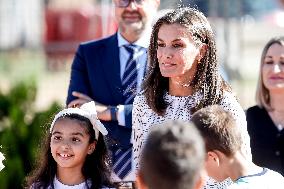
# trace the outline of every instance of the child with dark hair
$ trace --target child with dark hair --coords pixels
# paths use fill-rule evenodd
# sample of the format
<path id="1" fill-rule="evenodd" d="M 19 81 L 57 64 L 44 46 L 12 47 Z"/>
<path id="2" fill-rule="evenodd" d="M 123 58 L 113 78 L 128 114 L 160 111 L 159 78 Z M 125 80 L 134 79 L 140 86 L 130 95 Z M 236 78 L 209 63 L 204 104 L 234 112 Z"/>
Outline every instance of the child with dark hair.
<path id="1" fill-rule="evenodd" d="M 107 131 L 101 122 L 97 118 L 95 103 L 92 101 L 81 106 L 81 108 L 68 108 L 61 111 L 56 115 L 47 134 L 43 144 L 43 148 L 37 166 L 30 176 L 27 177 L 26 182 L 26 188 L 39 189 L 60 189 L 64 188 L 79 189 L 99 189 L 111 186 L 109 179 L 109 158 L 108 158 L 106 145 L 102 136 L 107 134 Z"/>
<path id="2" fill-rule="evenodd" d="M 202 139 L 194 125 L 188 122 L 178 121 L 168 121 L 158 127 L 154 127 L 150 133 L 143 149 L 140 162 L 141 164 L 138 174 L 138 185 L 139 189 L 195 189 L 200 188 L 203 184 L 203 178 L 205 178 L 204 160 L 205 156 L 204 144 Z"/>
<path id="3" fill-rule="evenodd" d="M 256 165 L 249 159 L 245 156 L 241 150 L 243 140 L 241 136 L 241 132 L 230 112 L 226 111 L 221 107 L 217 105 L 213 105 L 199 110 L 193 114 L 192 121 L 194 123 L 204 139 L 207 155 L 206 161 L 205 165 L 209 176 L 220 182 L 229 177 L 234 183 L 228 188 L 263 189 L 277 189 L 284 188 L 284 178 L 278 173 L 268 169 Z"/>

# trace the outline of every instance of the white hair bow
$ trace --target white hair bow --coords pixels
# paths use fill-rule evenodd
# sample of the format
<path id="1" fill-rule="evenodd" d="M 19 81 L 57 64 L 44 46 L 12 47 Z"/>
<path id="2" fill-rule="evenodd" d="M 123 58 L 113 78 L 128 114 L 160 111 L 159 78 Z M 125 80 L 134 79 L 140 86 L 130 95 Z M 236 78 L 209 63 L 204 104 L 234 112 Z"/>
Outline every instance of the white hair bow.
<path id="1" fill-rule="evenodd" d="M 6 159 L 5 158 L 4 156 L 0 151 L 0 172 L 4 167 L 6 166 L 4 166 L 2 161 Z"/>
<path id="2" fill-rule="evenodd" d="M 50 133 L 52 132 L 54 125 L 58 118 L 62 117 L 66 115 L 75 114 L 80 115 L 84 117 L 89 119 L 93 126 L 93 128 L 95 131 L 96 138 L 98 141 L 99 133 L 100 131 L 103 135 L 107 135 L 108 133 L 108 132 L 104 126 L 99 120 L 97 116 L 96 108 L 95 103 L 96 102 L 92 101 L 82 105 L 80 108 L 69 108 L 61 110 L 60 112 L 56 114 L 51 124 L 50 129 Z"/>

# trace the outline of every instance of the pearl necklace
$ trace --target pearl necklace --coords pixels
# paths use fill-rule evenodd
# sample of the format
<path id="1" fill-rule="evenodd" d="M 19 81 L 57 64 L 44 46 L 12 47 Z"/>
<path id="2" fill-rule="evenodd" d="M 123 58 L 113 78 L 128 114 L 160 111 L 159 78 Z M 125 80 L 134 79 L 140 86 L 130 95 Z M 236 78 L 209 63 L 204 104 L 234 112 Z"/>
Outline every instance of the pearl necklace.
<path id="1" fill-rule="evenodd" d="M 174 81 L 174 83 L 182 87 L 186 87 L 187 88 L 191 87 L 191 86 L 190 82 L 189 84 L 185 84 L 178 81 Z"/>

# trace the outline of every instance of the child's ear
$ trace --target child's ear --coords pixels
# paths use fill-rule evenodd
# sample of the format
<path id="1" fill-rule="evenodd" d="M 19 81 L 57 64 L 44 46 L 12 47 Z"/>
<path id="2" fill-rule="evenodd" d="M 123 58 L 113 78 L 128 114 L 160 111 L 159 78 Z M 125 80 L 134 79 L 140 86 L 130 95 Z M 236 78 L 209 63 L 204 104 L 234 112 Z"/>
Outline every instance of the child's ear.
<path id="1" fill-rule="evenodd" d="M 218 155 L 218 154 L 213 151 L 209 151 L 208 153 L 207 151 L 207 161 L 215 164 L 218 166 L 220 165 L 220 159 Z"/>
<path id="2" fill-rule="evenodd" d="M 94 142 L 90 144 L 88 148 L 88 154 L 92 154 L 94 151 L 96 146 L 96 142 Z"/>

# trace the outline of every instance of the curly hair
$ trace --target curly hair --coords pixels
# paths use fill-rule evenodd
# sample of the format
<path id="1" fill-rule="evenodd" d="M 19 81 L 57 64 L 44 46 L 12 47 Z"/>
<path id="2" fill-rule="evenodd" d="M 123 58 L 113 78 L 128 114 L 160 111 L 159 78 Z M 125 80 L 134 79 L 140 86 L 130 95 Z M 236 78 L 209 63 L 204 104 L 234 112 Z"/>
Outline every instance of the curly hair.
<path id="1" fill-rule="evenodd" d="M 87 156 L 82 169 L 82 173 L 86 180 L 91 178 L 92 184 L 91 189 L 98 189 L 104 186 L 111 186 L 111 182 L 109 181 L 110 175 L 109 165 L 110 163 L 110 159 L 107 152 L 107 148 L 102 134 L 100 132 L 99 137 L 97 142 L 95 151 Z M 44 140 L 41 146 L 41 151 L 39 154 L 39 158 L 37 162 L 36 166 L 32 173 L 26 178 L 26 188 L 31 188 L 31 187 L 35 189 L 40 188 L 48 188 L 50 185 L 53 189 L 53 180 L 56 174 L 57 167 L 57 163 L 53 158 L 51 152 L 50 144 L 51 140 L 51 134 L 48 129 Z M 86 128 L 87 132 L 90 136 L 89 143 L 95 142 L 95 132 L 91 123 L 88 119 L 82 116 L 75 114 L 68 114 L 56 120 L 66 119 L 70 119 L 78 122 L 82 126 Z"/>
<path id="2" fill-rule="evenodd" d="M 215 38 L 210 25 L 203 13 L 193 8 L 187 7 L 183 7 L 172 11 L 159 18 L 153 27 L 150 41 L 149 52 L 149 66 L 147 75 L 142 87 L 142 91 L 146 97 L 147 103 L 157 114 L 162 115 L 164 114 L 166 109 L 169 104 L 164 100 L 164 93 L 169 90 L 169 78 L 163 77 L 160 71 L 157 56 L 158 42 L 157 44 L 159 30 L 162 25 L 178 24 L 186 28 L 192 34 L 195 45 L 206 44 L 207 48 L 206 52 L 197 67 L 197 71 L 191 84 L 194 93 L 198 91 L 204 96 L 198 103 L 196 107 L 194 107 L 190 110 L 192 113 L 203 107 L 219 103 L 223 96 L 224 89 L 230 91 L 230 88 L 220 75 L 218 71 Z"/>

